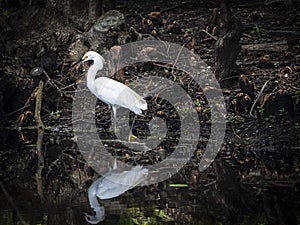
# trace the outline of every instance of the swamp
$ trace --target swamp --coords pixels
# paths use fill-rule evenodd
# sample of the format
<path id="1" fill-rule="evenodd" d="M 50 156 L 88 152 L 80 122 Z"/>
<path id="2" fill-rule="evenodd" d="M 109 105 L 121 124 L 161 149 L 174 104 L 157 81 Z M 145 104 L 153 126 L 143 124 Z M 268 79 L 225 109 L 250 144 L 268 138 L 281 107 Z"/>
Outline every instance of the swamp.
<path id="1" fill-rule="evenodd" d="M 98 224 L 125 225 L 141 224 L 146 225 L 182 224 L 201 225 L 247 225 L 300 225 L 300 3 L 294 0 L 239 1 L 235 0 L 176 0 L 172 1 L 144 0 L 78 0 L 20 0 L 16 1 L 0 0 L 0 225 L 28 225 L 87 224 L 87 214 L 94 215 L 89 188 L 96 182 L 100 183 L 96 199 L 105 212 Z M 86 83 L 87 72 L 93 66 L 91 61 L 74 64 L 92 49 L 103 56 L 103 69 L 97 73 L 98 77 L 108 77 L 124 84 L 124 90 L 132 89 L 146 101 L 148 107 L 137 116 L 130 107 L 118 107 L 115 128 L 112 107 L 92 94 Z M 120 190 L 123 184 L 120 180 L 131 179 L 136 175 L 147 174 L 129 185 L 124 192 Z M 126 91 L 114 90 L 111 94 L 111 100 L 118 91 L 117 98 L 119 102 L 127 97 Z M 121 182 L 108 185 L 106 181 L 114 176 Z M 99 193 L 106 188 L 108 193 Z M 116 173 L 116 167 L 123 172 Z"/>

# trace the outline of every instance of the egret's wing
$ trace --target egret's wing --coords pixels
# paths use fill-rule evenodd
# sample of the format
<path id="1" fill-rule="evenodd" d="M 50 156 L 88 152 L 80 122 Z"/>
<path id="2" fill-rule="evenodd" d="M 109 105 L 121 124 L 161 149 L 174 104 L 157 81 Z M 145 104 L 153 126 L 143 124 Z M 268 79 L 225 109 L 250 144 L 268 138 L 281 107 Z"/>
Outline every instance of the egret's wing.
<path id="1" fill-rule="evenodd" d="M 101 199 L 107 199 L 116 197 L 120 195 L 146 180 L 148 174 L 148 170 L 144 169 L 140 166 L 137 166 L 132 169 L 128 171 L 124 171 L 120 173 L 118 173 L 114 171 L 112 171 L 110 175 L 103 177 L 103 180 L 98 185 L 97 192 L 97 196 Z"/>
<path id="2" fill-rule="evenodd" d="M 120 94 L 124 89 L 126 86 L 123 84 L 112 79 L 105 77 L 100 77 L 95 80 L 95 84 L 97 93 L 97 98 L 98 96 L 101 100 L 110 105 L 115 105 L 118 103 L 118 99 Z"/>
<path id="3" fill-rule="evenodd" d="M 120 95 L 118 101 L 122 104 L 118 104 L 121 105 L 123 107 L 127 108 L 132 111 L 136 114 L 140 114 L 143 112 L 140 110 L 146 110 L 147 108 L 147 104 L 145 100 L 135 92 L 131 89 L 129 87 L 125 86 L 126 87 Z"/>
<path id="4" fill-rule="evenodd" d="M 108 180 L 111 182 L 117 184 L 115 185 L 121 184 L 119 185 L 129 186 L 133 187 L 137 185 L 146 179 L 148 175 L 148 169 L 142 167 L 142 166 L 139 165 L 134 167 L 131 170 L 127 171 L 118 172 L 114 171 L 108 176 L 104 177 L 104 180 Z"/>
<path id="5" fill-rule="evenodd" d="M 136 114 L 140 114 L 142 113 L 141 109 L 146 111 L 147 107 L 147 104 L 145 100 L 135 92 L 133 90 L 121 83 L 112 79 L 105 77 L 100 77 L 95 80 L 95 83 L 97 91 L 97 96 L 103 101 L 107 104 L 112 105 L 120 106 L 126 108 L 136 113 Z"/>

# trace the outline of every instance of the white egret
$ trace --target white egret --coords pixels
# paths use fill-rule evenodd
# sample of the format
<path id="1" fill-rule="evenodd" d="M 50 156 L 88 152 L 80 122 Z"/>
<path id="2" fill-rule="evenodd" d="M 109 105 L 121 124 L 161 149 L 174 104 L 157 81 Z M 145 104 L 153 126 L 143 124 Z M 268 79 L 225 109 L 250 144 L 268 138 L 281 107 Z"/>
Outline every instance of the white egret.
<path id="1" fill-rule="evenodd" d="M 105 214 L 104 207 L 101 207 L 98 201 L 97 197 L 100 199 L 108 199 L 116 197 L 131 189 L 141 183 L 145 181 L 148 175 L 148 169 L 144 168 L 139 165 L 132 168 L 131 170 L 127 171 L 117 172 L 117 163 L 115 158 L 114 169 L 105 174 L 94 182 L 90 187 L 88 193 L 89 200 L 90 206 L 94 209 L 95 215 L 92 216 L 85 213 L 86 221 L 92 224 L 96 224 L 104 220 Z"/>
<path id="2" fill-rule="evenodd" d="M 114 120 L 114 130 L 116 133 L 116 115 L 118 107 L 123 107 L 128 109 L 138 115 L 142 115 L 142 110 L 147 110 L 147 104 L 145 100 L 133 90 L 122 83 L 114 80 L 107 77 L 100 77 L 95 79 L 97 72 L 102 69 L 105 60 L 101 55 L 94 51 L 89 51 L 77 62 L 73 66 L 86 61 L 93 61 L 93 65 L 88 69 L 87 76 L 87 86 L 92 93 L 103 102 L 112 107 L 113 114 Z"/>

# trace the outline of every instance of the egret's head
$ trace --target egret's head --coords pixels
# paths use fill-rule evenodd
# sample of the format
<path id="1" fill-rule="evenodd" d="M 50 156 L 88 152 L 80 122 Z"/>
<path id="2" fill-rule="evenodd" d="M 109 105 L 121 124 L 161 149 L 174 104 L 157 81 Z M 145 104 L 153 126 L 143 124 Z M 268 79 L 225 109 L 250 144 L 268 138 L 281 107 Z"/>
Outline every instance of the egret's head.
<path id="1" fill-rule="evenodd" d="M 91 60 L 94 60 L 95 58 L 99 58 L 100 56 L 97 52 L 91 51 L 90 51 L 86 53 L 85 54 L 81 59 L 82 63 L 83 62 Z"/>
<path id="2" fill-rule="evenodd" d="M 95 61 L 99 59 L 101 60 L 101 64 L 103 64 L 104 60 L 102 56 L 96 52 L 94 51 L 87 51 L 89 52 L 85 53 L 83 57 L 78 61 L 71 66 L 74 66 L 80 63 L 87 61 Z"/>

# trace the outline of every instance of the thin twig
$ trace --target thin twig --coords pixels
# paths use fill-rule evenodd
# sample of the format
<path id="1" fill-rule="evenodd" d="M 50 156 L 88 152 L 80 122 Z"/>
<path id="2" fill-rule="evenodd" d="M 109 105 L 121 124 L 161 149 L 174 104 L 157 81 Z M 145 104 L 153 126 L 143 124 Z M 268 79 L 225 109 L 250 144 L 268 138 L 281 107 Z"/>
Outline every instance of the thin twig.
<path id="1" fill-rule="evenodd" d="M 26 108 L 30 106 L 29 102 L 35 97 L 36 93 L 36 90 L 38 89 L 34 89 L 34 90 L 30 95 L 23 107 L 20 108 L 14 111 L 7 114 L 5 114 L 5 117 L 12 115 L 17 112 L 21 111 Z"/>
<path id="2" fill-rule="evenodd" d="M 251 109 L 250 110 L 249 115 L 254 118 L 258 118 L 256 116 L 252 114 L 253 110 L 261 96 L 265 88 L 269 81 L 276 79 L 274 78 L 270 78 L 270 79 L 266 81 L 264 85 L 262 87 L 257 97 L 252 105 Z"/>
<path id="3" fill-rule="evenodd" d="M 171 69 L 171 66 L 161 64 L 157 63 L 153 63 L 153 65 L 164 68 L 169 69 Z M 175 66 L 174 70 L 180 71 L 185 73 L 187 74 L 189 73 L 185 70 L 181 68 L 176 68 Z"/>
<path id="4" fill-rule="evenodd" d="M 177 63 L 179 59 L 181 53 L 186 44 L 188 44 L 192 39 L 193 38 L 189 38 L 181 47 L 178 53 L 174 63 L 172 67 L 172 69 L 171 73 L 174 79 L 175 82 L 176 80 L 176 76 L 174 74 L 174 70 L 175 66 Z"/>
<path id="5" fill-rule="evenodd" d="M 44 74 L 47 78 L 50 84 L 56 88 L 57 90 L 61 92 L 61 90 L 52 80 L 45 70 L 43 68 L 43 72 Z"/>
<path id="6" fill-rule="evenodd" d="M 214 180 L 206 184 L 203 185 L 206 187 L 216 183 L 216 180 Z"/>
<path id="7" fill-rule="evenodd" d="M 231 122 L 231 127 L 234 134 L 238 139 L 242 139 L 241 138 L 236 132 L 234 128 L 232 123 Z"/>
<path id="8" fill-rule="evenodd" d="M 14 111 L 4 115 L 6 117 L 14 114 L 15 113 L 16 113 L 25 109 L 30 106 L 29 104 L 27 105 L 25 104 L 24 106 Z"/>
<path id="9" fill-rule="evenodd" d="M 203 28 L 201 31 L 205 33 L 216 41 L 217 41 L 217 38 L 205 30 Z"/>
<path id="10" fill-rule="evenodd" d="M 59 91 L 59 93 L 63 94 L 65 97 L 72 97 L 68 95 L 64 92 L 64 91 L 57 86 L 47 73 L 43 68 L 43 72 L 47 78 L 49 82 L 53 87 Z"/>
<path id="11" fill-rule="evenodd" d="M 72 87 L 77 85 L 77 83 L 72 83 L 74 84 L 71 84 L 61 88 L 61 90 L 68 89 L 66 88 Z"/>

